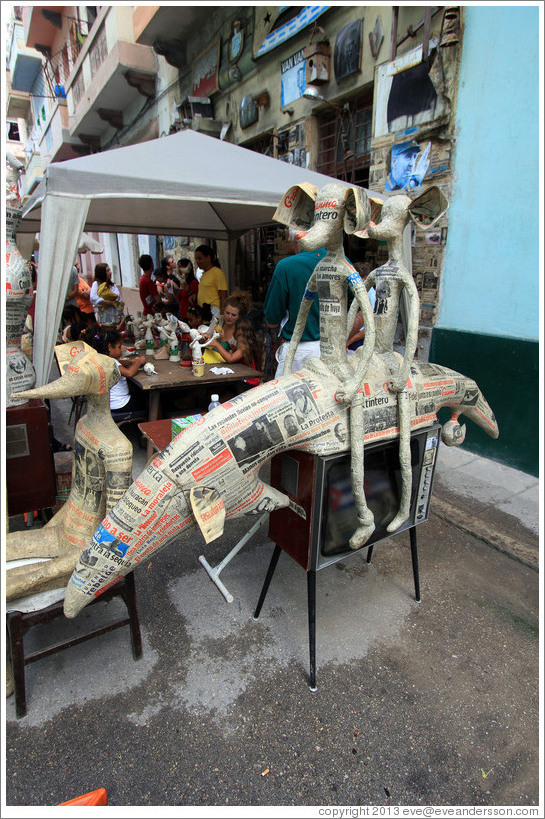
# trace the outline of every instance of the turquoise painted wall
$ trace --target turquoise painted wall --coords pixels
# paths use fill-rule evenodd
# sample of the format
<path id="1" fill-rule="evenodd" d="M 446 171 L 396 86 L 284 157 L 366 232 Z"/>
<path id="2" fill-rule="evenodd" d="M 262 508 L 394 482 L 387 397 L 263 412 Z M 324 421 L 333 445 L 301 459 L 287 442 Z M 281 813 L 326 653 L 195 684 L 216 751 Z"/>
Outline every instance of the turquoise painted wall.
<path id="1" fill-rule="evenodd" d="M 449 213 L 449 224 L 442 279 L 437 327 L 534 340 L 539 338 L 539 88 L 538 84 L 540 15 L 538 7 L 482 5 L 464 7 L 465 21 L 459 92 L 456 114 L 456 145 L 454 153 L 454 185 Z"/>

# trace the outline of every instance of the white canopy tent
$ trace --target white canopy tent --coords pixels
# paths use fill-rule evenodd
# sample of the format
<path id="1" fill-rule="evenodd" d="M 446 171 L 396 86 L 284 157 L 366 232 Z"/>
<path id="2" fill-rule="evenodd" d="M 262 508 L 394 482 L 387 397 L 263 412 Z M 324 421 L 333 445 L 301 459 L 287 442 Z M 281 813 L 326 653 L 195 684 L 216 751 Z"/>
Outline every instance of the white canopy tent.
<path id="1" fill-rule="evenodd" d="M 25 206 L 19 232 L 40 233 L 41 250 L 37 292 L 34 343 L 34 363 L 37 387 L 47 382 L 53 357 L 56 335 L 62 312 L 64 295 L 83 230 L 99 232 L 202 236 L 218 239 L 237 237 L 253 227 L 269 225 L 282 195 L 294 184 L 308 180 L 319 188 L 332 181 L 339 181 L 191 130 L 187 130 L 163 138 L 49 165 L 40 184 Z M 376 199 L 383 200 L 385 195 L 368 192 Z"/>

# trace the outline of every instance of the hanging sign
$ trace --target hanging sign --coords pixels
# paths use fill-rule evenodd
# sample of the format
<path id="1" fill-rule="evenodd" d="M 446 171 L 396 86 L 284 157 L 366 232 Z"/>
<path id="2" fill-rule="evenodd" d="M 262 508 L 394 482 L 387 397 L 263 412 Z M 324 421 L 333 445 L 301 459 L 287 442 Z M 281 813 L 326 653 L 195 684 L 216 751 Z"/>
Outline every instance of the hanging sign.
<path id="1" fill-rule="evenodd" d="M 330 8 L 330 6 L 307 6 L 302 9 L 300 13 L 265 36 L 259 47 L 254 39 L 254 48 L 258 47 L 254 54 L 255 57 L 261 56 L 287 41 L 289 39 L 300 32 Z M 264 7 L 258 7 L 257 13 L 262 13 Z M 271 19 L 271 13 L 267 14 Z"/>
<path id="2" fill-rule="evenodd" d="M 220 46 L 220 39 L 218 36 L 196 59 L 193 66 L 193 72 L 192 95 L 199 97 L 207 97 L 219 90 L 218 77 Z"/>
<path id="3" fill-rule="evenodd" d="M 283 107 L 302 96 L 306 86 L 304 48 L 297 52 L 285 60 L 281 62 L 281 106 Z"/>

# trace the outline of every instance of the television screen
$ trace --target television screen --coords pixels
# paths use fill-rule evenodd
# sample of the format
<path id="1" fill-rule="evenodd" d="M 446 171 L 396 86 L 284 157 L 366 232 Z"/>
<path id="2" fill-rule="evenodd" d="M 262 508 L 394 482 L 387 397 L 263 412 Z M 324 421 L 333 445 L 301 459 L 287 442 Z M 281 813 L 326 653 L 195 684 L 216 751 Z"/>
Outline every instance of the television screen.
<path id="1" fill-rule="evenodd" d="M 358 525 L 351 480 L 351 452 L 321 456 L 292 450 L 275 456 L 271 463 L 271 484 L 287 494 L 304 512 L 304 517 L 299 516 L 293 508 L 288 507 L 271 512 L 269 524 L 269 537 L 306 569 L 318 569 L 356 553 L 349 547 L 349 541 Z M 374 516 L 375 530 L 362 548 L 368 547 L 393 535 L 386 528 L 399 510 L 401 487 L 401 473 L 398 439 L 385 442 L 375 442 L 365 445 L 364 486 L 368 506 Z M 409 518 L 395 531 L 398 533 L 427 520 L 439 438 L 440 424 L 412 432 L 411 438 L 411 456 L 412 478 Z"/>

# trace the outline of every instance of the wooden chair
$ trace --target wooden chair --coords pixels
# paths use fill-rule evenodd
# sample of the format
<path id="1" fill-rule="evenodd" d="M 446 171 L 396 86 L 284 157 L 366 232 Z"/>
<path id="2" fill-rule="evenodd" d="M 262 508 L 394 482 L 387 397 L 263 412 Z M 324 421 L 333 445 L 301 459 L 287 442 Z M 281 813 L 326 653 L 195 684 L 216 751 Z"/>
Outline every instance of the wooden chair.
<path id="1" fill-rule="evenodd" d="M 7 603 L 6 620 L 8 646 L 12 665 L 16 715 L 19 719 L 27 714 L 25 674 L 25 666 L 36 661 L 100 635 L 128 625 L 130 629 L 132 651 L 135 661 L 142 656 L 142 643 L 137 609 L 134 577 L 132 571 L 92 601 L 89 606 L 118 597 L 122 598 L 127 608 L 127 615 L 79 635 L 67 638 L 47 647 L 34 651 L 26 651 L 24 643 L 25 632 L 34 626 L 50 622 L 64 616 L 63 607 L 65 588 L 35 594 Z M 44 600 L 54 601 L 42 608 L 35 608 Z"/>

